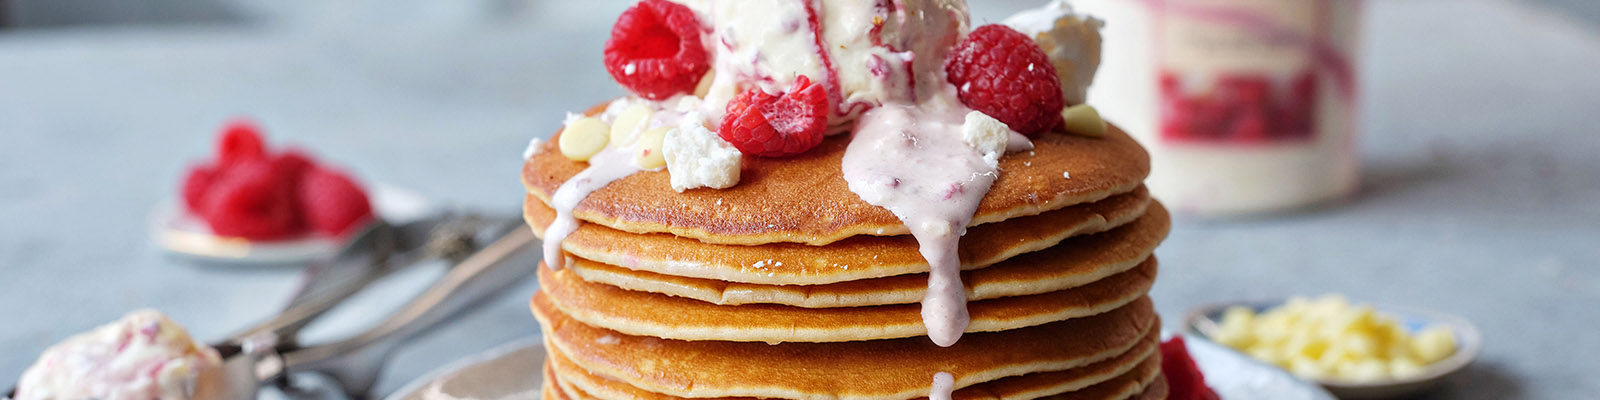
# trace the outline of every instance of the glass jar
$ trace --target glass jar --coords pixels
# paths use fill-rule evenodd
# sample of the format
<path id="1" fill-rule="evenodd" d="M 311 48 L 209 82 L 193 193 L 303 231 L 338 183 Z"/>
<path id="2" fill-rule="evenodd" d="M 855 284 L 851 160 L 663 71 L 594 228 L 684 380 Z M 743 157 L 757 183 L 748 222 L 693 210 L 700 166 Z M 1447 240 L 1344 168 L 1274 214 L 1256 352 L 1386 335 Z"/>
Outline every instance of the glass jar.
<path id="1" fill-rule="evenodd" d="M 1224 216 L 1295 208 L 1341 198 L 1355 190 L 1360 167 L 1356 151 L 1358 96 L 1357 74 L 1362 0 L 1078 0 L 1079 10 L 1107 19 L 1101 69 L 1088 100 L 1147 146 L 1152 154 L 1152 174 L 1147 183 L 1154 195 L 1180 214 Z"/>

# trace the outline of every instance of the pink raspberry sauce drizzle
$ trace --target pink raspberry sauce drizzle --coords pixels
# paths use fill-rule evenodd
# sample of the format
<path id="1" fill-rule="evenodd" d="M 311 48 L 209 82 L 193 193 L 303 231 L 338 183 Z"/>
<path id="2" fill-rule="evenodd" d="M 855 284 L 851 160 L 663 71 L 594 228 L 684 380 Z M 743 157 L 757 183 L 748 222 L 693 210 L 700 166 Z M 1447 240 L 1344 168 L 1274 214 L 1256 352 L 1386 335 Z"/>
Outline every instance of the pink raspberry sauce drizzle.
<path id="1" fill-rule="evenodd" d="M 921 253 L 929 264 L 929 281 L 921 312 L 930 340 L 946 348 L 958 342 L 969 322 L 965 290 L 960 274 L 959 242 L 981 201 L 1001 172 L 986 162 L 979 151 L 963 143 L 961 127 L 968 110 L 953 99 L 953 90 L 946 90 L 948 98 L 925 101 L 920 104 L 893 104 L 880 106 L 863 114 L 842 161 L 842 173 L 850 189 L 868 203 L 888 209 L 904 223 L 919 243 Z M 1026 140 L 1013 133 L 1013 142 Z"/>
<path id="2" fill-rule="evenodd" d="M 608 147 L 590 158 L 588 167 L 562 184 L 551 197 L 551 204 L 558 214 L 546 229 L 543 239 L 543 257 L 546 264 L 553 270 L 560 270 L 564 265 L 565 259 L 561 250 L 561 244 L 565 238 L 577 229 L 580 222 L 572 215 L 574 208 L 591 193 L 614 181 L 628 176 L 641 170 L 632 162 L 629 148 Z"/>
<path id="3" fill-rule="evenodd" d="M 928 397 L 929 400 L 951 400 L 953 396 L 954 386 L 954 379 L 953 375 L 947 372 L 939 372 L 934 375 L 933 380 Z"/>

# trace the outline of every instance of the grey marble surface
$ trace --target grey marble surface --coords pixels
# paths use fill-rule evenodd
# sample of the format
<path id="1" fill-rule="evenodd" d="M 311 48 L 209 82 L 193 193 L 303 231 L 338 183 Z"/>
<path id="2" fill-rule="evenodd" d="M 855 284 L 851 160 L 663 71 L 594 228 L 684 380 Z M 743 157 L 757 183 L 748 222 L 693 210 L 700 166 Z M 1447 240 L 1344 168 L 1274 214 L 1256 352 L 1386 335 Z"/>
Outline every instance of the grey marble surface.
<path id="1" fill-rule="evenodd" d="M 291 26 L 202 26 L 0 31 L 0 320 L 0 382 L 13 380 L 46 345 L 142 306 L 164 309 L 201 338 L 218 338 L 273 311 L 292 287 L 298 271 L 290 268 L 237 268 L 193 265 L 153 250 L 147 231 L 149 210 L 169 198 L 184 166 L 207 152 L 213 128 L 232 115 L 249 114 L 263 122 L 274 141 L 296 143 L 356 170 L 362 179 L 414 188 L 442 206 L 514 212 L 519 202 L 518 156 L 529 137 L 549 135 L 565 113 L 621 93 L 597 65 L 608 24 L 625 3 L 537 2 L 513 17 L 472 24 L 371 7 L 348 10 L 348 18 L 298 21 Z M 1600 35 L 1562 18 L 1496 0 L 1371 1 L 1370 43 L 1365 65 L 1364 191 L 1344 204 L 1289 214 L 1219 221 L 1179 220 L 1170 241 L 1158 251 L 1164 267 L 1153 294 L 1170 324 L 1195 305 L 1237 298 L 1344 292 L 1354 299 L 1413 305 L 1461 314 L 1480 325 L 1488 343 L 1482 360 L 1432 398 L 1600 398 L 1600 339 L 1600 118 Z M 528 281 L 398 354 L 379 383 L 384 392 L 455 358 L 538 332 L 524 305 L 534 286 Z M 1030 1 L 976 3 L 977 21 L 993 21 Z M 380 304 L 345 311 L 351 322 L 385 312 Z"/>

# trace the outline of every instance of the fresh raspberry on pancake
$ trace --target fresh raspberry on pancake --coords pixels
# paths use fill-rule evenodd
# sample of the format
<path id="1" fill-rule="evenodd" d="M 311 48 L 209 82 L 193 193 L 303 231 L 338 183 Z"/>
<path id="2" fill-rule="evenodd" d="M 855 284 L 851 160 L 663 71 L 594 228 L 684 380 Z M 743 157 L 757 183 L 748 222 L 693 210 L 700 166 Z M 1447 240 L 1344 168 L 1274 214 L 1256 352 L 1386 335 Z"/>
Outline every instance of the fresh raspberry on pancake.
<path id="1" fill-rule="evenodd" d="M 372 217 L 372 209 L 365 191 L 353 180 L 340 172 L 325 168 L 313 167 L 306 172 L 301 179 L 298 187 L 297 200 L 305 220 L 306 225 L 316 232 L 325 235 L 340 235 Z"/>
<path id="2" fill-rule="evenodd" d="M 769 94 L 757 88 L 748 89 L 737 96 L 727 104 L 726 113 L 717 134 L 745 154 L 769 157 L 784 157 L 800 154 L 820 144 L 827 124 L 828 104 L 828 94 L 825 88 L 803 75 L 796 78 L 788 91 L 777 95 Z"/>
<path id="3" fill-rule="evenodd" d="M 613 27 L 611 35 L 604 48 L 604 66 L 617 82 L 641 97 L 653 100 L 663 100 L 680 93 L 691 93 L 710 67 L 709 55 L 701 40 L 702 27 L 693 11 L 683 5 L 663 0 L 644 0 L 623 12 Z"/>
<path id="4" fill-rule="evenodd" d="M 992 24 L 977 28 L 955 47 L 944 62 L 948 81 L 956 86 L 959 99 L 969 107 L 1004 122 L 1013 130 L 1031 137 L 1054 127 L 1060 122 L 1059 112 L 1066 106 L 1060 82 L 1055 69 L 1049 58 L 1031 38 L 1004 25 Z"/>
<path id="5" fill-rule="evenodd" d="M 225 173 L 217 177 L 205 198 L 203 216 L 216 234 L 254 239 L 273 239 L 291 236 L 299 232 L 301 228 L 299 216 L 294 201 L 295 188 L 286 181 L 279 178 L 279 174 L 268 160 L 258 158 L 239 160 L 228 166 Z"/>

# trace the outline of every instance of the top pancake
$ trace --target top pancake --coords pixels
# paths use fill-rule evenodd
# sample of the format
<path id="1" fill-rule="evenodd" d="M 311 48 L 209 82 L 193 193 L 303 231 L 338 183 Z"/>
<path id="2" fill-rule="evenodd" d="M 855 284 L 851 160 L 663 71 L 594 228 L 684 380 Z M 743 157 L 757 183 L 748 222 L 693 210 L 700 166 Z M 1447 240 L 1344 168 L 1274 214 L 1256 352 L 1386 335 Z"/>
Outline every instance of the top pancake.
<path id="1" fill-rule="evenodd" d="M 857 235 L 902 235 L 910 232 L 890 211 L 867 203 L 850 191 L 841 171 L 841 161 L 850 138 L 841 135 L 827 139 L 815 149 L 792 158 L 745 157 L 739 184 L 728 189 L 694 189 L 679 193 L 671 189 L 667 170 L 645 171 L 617 180 L 587 196 L 572 212 L 577 219 L 632 233 L 665 232 L 710 243 L 751 245 L 791 241 L 819 246 Z M 1032 139 L 1036 150 L 1009 154 L 1000 160 L 1001 173 L 979 206 L 970 225 L 1001 221 L 1097 200 L 1136 189 L 1149 172 L 1149 154 L 1124 132 L 1113 126 L 1103 139 L 1049 132 Z M 557 150 L 558 135 L 545 143 L 524 165 L 523 181 L 530 194 L 548 205 L 552 194 L 561 184 L 587 167 L 587 163 L 568 160 Z"/>

